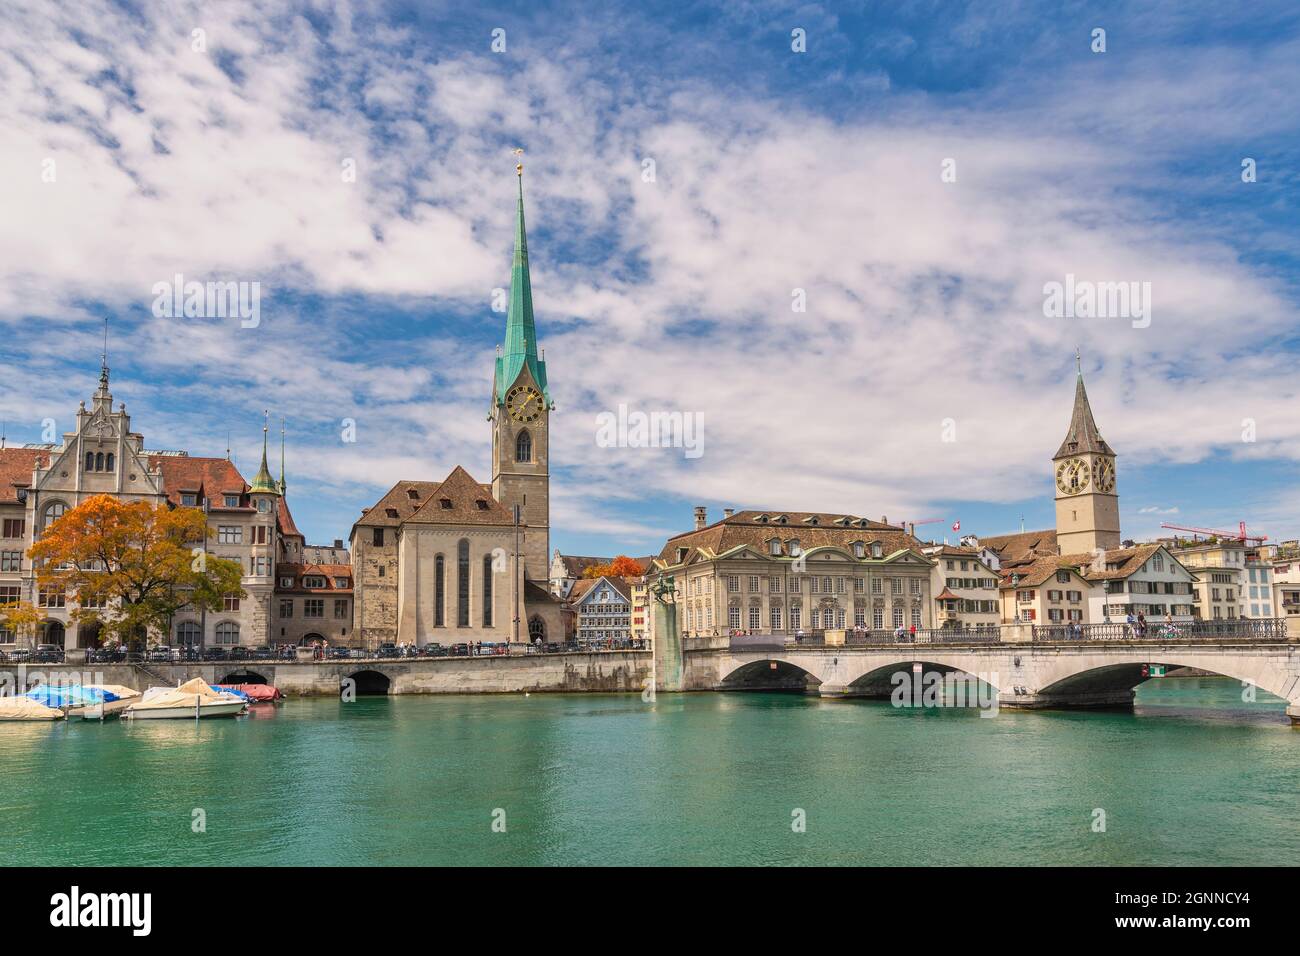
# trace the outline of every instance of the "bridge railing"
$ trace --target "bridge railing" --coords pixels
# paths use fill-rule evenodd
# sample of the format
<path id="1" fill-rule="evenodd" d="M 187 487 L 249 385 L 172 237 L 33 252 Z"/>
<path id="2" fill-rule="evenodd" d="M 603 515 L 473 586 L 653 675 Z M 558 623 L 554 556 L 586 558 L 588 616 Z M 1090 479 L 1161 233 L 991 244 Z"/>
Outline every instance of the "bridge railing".
<path id="1" fill-rule="evenodd" d="M 1153 641 L 1201 641 L 1226 640 L 1268 643 L 1287 640 L 1287 623 L 1284 618 L 1240 619 L 1200 621 L 1168 624 L 1148 622 L 1145 626 L 1117 622 L 1083 625 L 1034 625 L 1032 633 L 1032 641 L 1046 643 L 1104 641 L 1116 642 Z"/>
<path id="2" fill-rule="evenodd" d="M 1286 618 L 1240 619 L 1148 625 L 1144 629 L 1121 622 L 1083 625 L 1009 625 L 976 630 L 949 628 L 930 628 L 904 631 L 901 635 L 892 630 L 846 631 L 843 642 L 828 644 L 824 630 L 808 631 L 800 636 L 783 633 L 733 635 L 710 639 L 709 647 L 728 647 L 735 651 L 771 650 L 800 647 L 915 645 L 956 645 L 1018 643 L 1030 635 L 1035 643 L 1176 641 L 1181 642 L 1218 641 L 1271 643 L 1289 640 Z"/>

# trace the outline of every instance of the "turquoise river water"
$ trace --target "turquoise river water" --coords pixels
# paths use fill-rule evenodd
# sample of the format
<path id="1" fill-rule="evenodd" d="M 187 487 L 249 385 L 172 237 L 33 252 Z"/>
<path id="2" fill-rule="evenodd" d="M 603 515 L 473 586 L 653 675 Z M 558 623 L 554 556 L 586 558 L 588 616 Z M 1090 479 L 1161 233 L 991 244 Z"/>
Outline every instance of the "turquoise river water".
<path id="1" fill-rule="evenodd" d="M 1098 864 L 1293 864 L 1300 859 L 1300 730 L 1291 729 L 1275 697 L 1244 704 L 1235 681 L 1195 678 L 1154 680 L 1141 687 L 1135 713 L 1001 712 L 991 719 L 958 709 L 902 710 L 878 701 L 831 700 L 770 693 L 662 695 L 652 704 L 635 695 L 556 695 L 293 700 L 238 719 L 0 724 L 0 811 L 6 823 L 0 864 L 234 864 L 379 865 L 390 864 Z M 1105 832 L 1093 832 L 1094 809 L 1105 810 Z"/>

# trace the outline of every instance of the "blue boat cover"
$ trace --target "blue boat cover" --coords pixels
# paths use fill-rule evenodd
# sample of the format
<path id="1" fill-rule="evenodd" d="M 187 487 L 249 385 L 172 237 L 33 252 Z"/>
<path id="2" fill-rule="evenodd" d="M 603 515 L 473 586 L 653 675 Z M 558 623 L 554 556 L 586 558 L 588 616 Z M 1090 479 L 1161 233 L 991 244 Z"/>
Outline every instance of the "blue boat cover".
<path id="1" fill-rule="evenodd" d="M 251 696 L 231 685 L 210 685 L 214 691 L 234 695 L 246 701 L 252 701 Z"/>
<path id="2" fill-rule="evenodd" d="M 101 704 L 118 700 L 119 696 L 110 692 L 77 684 L 70 685 L 62 684 L 44 684 L 33 689 L 24 696 L 50 707 L 59 708 Z"/>

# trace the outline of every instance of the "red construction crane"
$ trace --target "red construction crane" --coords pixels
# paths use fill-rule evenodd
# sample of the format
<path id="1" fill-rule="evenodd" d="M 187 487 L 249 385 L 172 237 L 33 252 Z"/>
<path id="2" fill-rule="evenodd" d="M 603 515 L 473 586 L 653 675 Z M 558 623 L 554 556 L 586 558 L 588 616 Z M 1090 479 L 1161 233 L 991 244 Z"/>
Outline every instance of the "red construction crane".
<path id="1" fill-rule="evenodd" d="M 1248 534 L 1246 522 L 1240 521 L 1238 531 L 1234 532 L 1212 529 L 1174 525 L 1167 523 L 1162 523 L 1161 528 L 1187 532 L 1226 539 L 1238 540 L 1246 543 L 1253 541 L 1261 543 L 1269 539 L 1267 535 L 1256 535 Z"/>

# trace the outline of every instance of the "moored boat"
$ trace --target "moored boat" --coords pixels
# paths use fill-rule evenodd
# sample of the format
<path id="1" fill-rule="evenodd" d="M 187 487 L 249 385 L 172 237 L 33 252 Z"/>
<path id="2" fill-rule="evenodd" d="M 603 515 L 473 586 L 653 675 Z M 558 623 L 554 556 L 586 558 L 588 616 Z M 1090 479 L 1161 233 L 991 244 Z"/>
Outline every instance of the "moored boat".
<path id="1" fill-rule="evenodd" d="M 204 717 L 233 716 L 243 713 L 247 705 L 243 698 L 213 690 L 202 678 L 195 678 L 175 688 L 154 687 L 150 689 L 123 711 L 123 716 L 134 719 L 191 719 Z"/>
<path id="2" fill-rule="evenodd" d="M 0 697 L 0 721 L 52 721 L 64 719 L 65 715 L 62 710 L 48 706 L 24 695 L 13 697 Z"/>

